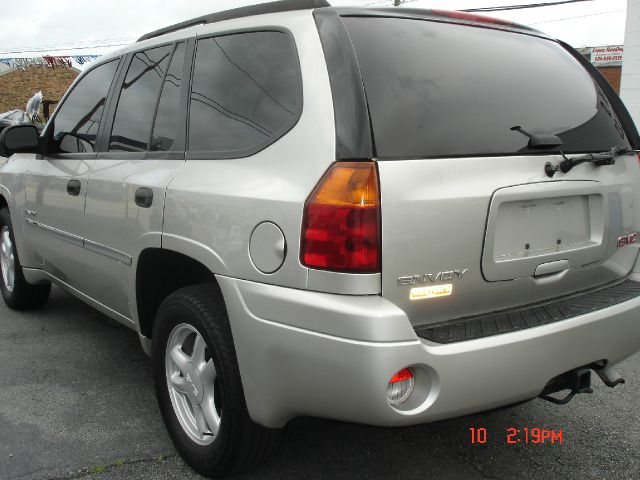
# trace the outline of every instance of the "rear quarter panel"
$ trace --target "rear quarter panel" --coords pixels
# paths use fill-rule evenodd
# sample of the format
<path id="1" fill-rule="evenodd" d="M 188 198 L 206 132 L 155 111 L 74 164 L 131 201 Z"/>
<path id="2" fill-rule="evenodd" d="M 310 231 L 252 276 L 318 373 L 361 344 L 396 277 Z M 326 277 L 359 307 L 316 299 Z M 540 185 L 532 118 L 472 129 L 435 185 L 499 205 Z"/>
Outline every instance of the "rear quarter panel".
<path id="1" fill-rule="evenodd" d="M 249 18 L 203 26 L 198 31 L 198 35 L 208 35 L 220 32 L 251 28 L 285 27 L 293 34 L 299 57 L 303 87 L 303 109 L 299 121 L 286 135 L 265 149 L 249 157 L 225 160 L 189 160 L 171 183 L 167 192 L 163 238 L 163 247 L 185 253 L 200 261 L 216 274 L 290 287 L 305 288 L 307 284 L 307 269 L 299 263 L 299 240 L 304 201 L 326 169 L 335 159 L 335 130 L 330 87 L 321 44 L 311 12 L 305 11 Z M 286 238 L 286 258 L 279 270 L 271 274 L 261 273 L 253 264 L 249 255 L 249 242 L 253 229 L 263 221 L 270 221 L 279 226 Z"/>

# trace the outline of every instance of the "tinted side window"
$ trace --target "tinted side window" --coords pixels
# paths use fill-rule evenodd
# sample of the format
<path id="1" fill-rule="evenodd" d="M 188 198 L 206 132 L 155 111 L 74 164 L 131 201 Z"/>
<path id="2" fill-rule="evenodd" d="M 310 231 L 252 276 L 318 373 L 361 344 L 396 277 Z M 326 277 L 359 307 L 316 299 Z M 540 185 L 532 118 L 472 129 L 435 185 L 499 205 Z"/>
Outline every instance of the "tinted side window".
<path id="1" fill-rule="evenodd" d="M 159 150 L 164 151 L 171 150 L 176 137 L 176 130 L 179 112 L 181 82 L 184 63 L 185 49 L 185 43 L 180 43 L 177 47 L 174 53 L 167 73 L 164 80 L 152 135 L 150 149 L 155 151 Z"/>
<path id="2" fill-rule="evenodd" d="M 95 148 L 96 138 L 103 113 L 107 95 L 119 61 L 115 60 L 97 67 L 89 72 L 80 80 L 60 107 L 54 119 L 51 152 L 68 153 L 94 152 Z"/>
<path id="3" fill-rule="evenodd" d="M 271 31 L 243 33 L 198 40 L 192 90 L 190 98 L 189 151 L 213 151 L 231 155 L 251 151 L 276 139 L 289 129 L 297 119 L 301 105 L 301 92 L 297 56 L 292 39 L 285 33 Z"/>
<path id="4" fill-rule="evenodd" d="M 109 151 L 146 151 L 158 98 L 173 49 L 173 45 L 169 45 L 137 53 L 132 60 L 122 87 L 109 143 Z"/>

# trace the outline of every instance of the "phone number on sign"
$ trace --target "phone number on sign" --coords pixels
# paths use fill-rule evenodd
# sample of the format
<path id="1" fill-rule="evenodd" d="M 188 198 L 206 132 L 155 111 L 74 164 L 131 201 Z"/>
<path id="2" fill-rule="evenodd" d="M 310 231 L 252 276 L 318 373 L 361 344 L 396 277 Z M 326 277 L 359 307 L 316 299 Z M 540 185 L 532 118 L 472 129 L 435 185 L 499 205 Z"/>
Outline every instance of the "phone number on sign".
<path id="1" fill-rule="evenodd" d="M 506 429 L 504 437 L 507 444 L 511 445 L 522 444 L 562 444 L 564 439 L 563 436 L 563 430 L 544 429 L 535 427 L 532 428 L 524 427 L 519 428 L 511 427 Z M 486 444 L 488 439 L 487 428 L 476 428 L 470 427 L 471 444 Z"/>

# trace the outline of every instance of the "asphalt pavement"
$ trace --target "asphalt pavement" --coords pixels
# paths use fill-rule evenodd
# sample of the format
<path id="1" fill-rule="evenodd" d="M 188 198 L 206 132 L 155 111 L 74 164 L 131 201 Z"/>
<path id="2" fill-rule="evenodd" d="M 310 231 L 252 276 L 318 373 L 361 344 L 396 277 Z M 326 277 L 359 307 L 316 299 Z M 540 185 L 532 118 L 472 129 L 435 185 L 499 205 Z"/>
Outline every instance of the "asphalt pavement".
<path id="1" fill-rule="evenodd" d="M 140 349 L 137 335 L 54 287 L 51 300 L 43 310 L 27 313 L 13 312 L 0 304 L 0 479 L 143 479 L 200 478 L 178 457 L 163 426 L 153 392 L 150 362 Z M 620 368 L 628 383 L 611 390 L 594 378 L 594 395 L 581 395 L 565 406 L 558 406 L 539 400 L 498 411 L 433 424 L 397 429 L 376 428 L 317 419 L 297 419 L 287 426 L 281 449 L 266 465 L 241 479 L 448 479 L 632 479 L 640 479 L 640 354 L 625 361 Z M 524 427 L 556 431 L 555 443 L 525 443 Z M 507 444 L 508 428 L 519 429 L 520 442 Z M 471 427 L 482 440 L 486 428 L 486 444 L 472 443 Z M 557 434 L 562 430 L 562 444 Z"/>

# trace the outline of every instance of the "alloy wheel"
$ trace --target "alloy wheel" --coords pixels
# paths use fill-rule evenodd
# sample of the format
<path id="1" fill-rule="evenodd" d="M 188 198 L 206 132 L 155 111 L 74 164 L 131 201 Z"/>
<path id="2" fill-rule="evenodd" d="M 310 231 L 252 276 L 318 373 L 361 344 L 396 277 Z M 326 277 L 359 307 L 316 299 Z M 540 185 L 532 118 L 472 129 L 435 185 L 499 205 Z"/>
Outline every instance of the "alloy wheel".
<path id="1" fill-rule="evenodd" d="M 172 404 L 177 417 L 183 429 L 192 440 L 201 446 L 212 444 L 220 429 L 221 411 L 216 404 L 216 384 L 217 374 L 213 359 L 201 334 L 192 326 L 188 324 L 179 324 L 172 331 L 168 338 L 165 359 L 165 367 L 167 384 Z"/>
<path id="2" fill-rule="evenodd" d="M 5 287 L 9 293 L 13 293 L 15 282 L 15 254 L 10 234 L 9 228 L 5 225 L 0 232 L 0 268 L 2 272 L 2 277 Z"/>

